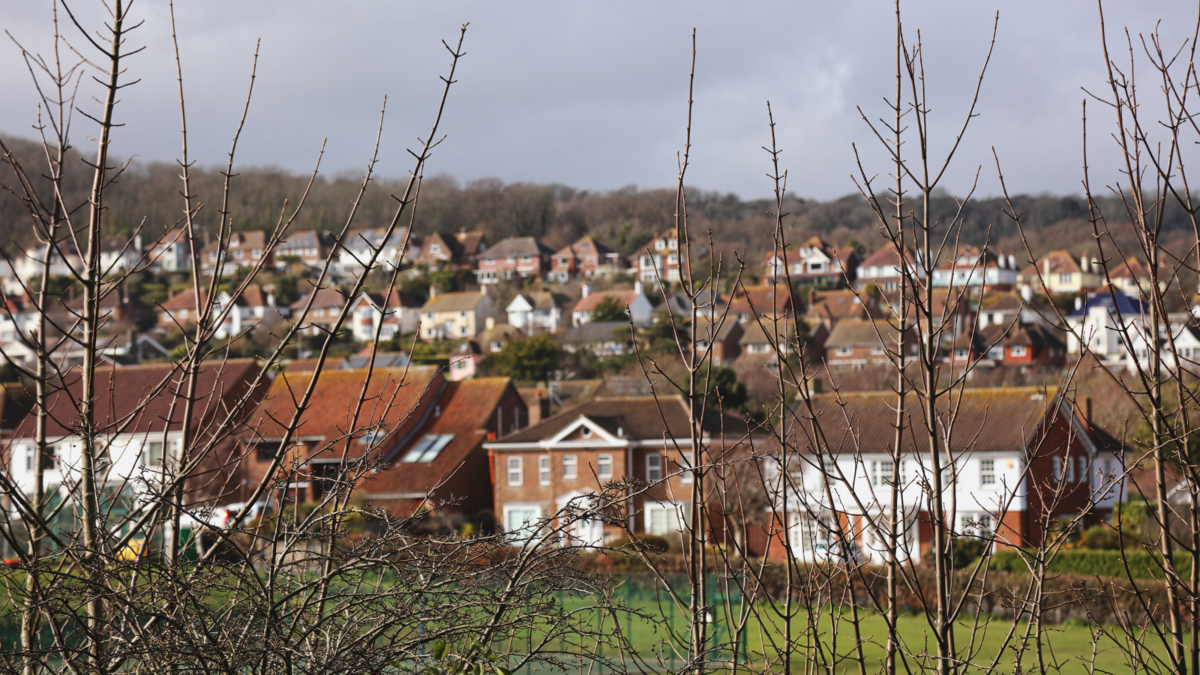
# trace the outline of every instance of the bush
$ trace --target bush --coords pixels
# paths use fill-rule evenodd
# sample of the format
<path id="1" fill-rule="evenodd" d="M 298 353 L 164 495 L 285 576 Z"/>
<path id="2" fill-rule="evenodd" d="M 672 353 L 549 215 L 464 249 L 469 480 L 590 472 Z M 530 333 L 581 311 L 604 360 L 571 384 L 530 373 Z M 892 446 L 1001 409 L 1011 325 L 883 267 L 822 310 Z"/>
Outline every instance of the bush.
<path id="1" fill-rule="evenodd" d="M 628 536 L 623 536 L 612 542 L 610 546 L 617 549 L 628 546 L 635 549 L 640 548 L 652 553 L 666 553 L 670 548 L 670 544 L 666 538 L 661 536 L 650 534 L 643 534 L 639 535 L 635 535 L 632 539 Z"/>
<path id="2" fill-rule="evenodd" d="M 963 537 L 953 539 L 951 543 L 951 560 L 953 568 L 957 570 L 966 569 L 975 563 L 984 553 L 984 541 L 974 538 Z M 931 545 L 922 556 L 922 562 L 932 569 L 934 564 L 933 555 L 934 549 Z"/>
<path id="3" fill-rule="evenodd" d="M 1106 524 L 1098 524 L 1085 529 L 1080 535 L 1077 548 L 1091 550 L 1117 550 L 1121 548 L 1121 542 L 1117 530 Z"/>
<path id="4" fill-rule="evenodd" d="M 1158 554 L 1143 550 L 1096 550 L 1072 549 L 1059 551 L 1052 561 L 1048 569 L 1050 573 L 1124 578 L 1130 576 L 1136 579 L 1163 579 L 1161 558 Z M 998 571 L 1007 571 L 1019 574 L 1028 574 L 1029 569 L 1020 551 L 1008 549 L 996 552 L 992 560 L 991 569 Z M 1174 566 L 1176 570 L 1186 573 L 1192 563 L 1186 553 L 1175 553 Z M 1027 550 L 1025 556 L 1032 555 Z"/>

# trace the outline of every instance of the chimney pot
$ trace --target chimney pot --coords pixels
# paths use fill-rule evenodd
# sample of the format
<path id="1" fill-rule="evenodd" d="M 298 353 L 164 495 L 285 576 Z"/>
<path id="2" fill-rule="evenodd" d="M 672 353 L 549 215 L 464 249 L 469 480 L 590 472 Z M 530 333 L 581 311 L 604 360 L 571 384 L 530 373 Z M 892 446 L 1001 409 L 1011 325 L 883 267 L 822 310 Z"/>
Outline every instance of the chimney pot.
<path id="1" fill-rule="evenodd" d="M 495 325 L 495 319 L 492 317 L 485 317 L 485 326 L 486 330 L 490 330 L 494 329 Z"/>

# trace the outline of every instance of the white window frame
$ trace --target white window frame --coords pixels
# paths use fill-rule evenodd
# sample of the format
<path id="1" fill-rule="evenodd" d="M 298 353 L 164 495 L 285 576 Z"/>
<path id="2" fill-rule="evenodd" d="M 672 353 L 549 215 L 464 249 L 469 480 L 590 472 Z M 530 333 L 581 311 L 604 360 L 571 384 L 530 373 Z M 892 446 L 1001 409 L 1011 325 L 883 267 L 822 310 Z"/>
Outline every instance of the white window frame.
<path id="1" fill-rule="evenodd" d="M 996 483 L 995 460 L 991 459 L 981 459 L 979 462 L 979 481 L 981 489 L 994 489 Z"/>
<path id="2" fill-rule="evenodd" d="M 694 482 L 694 471 L 695 464 L 694 455 L 680 451 L 680 456 L 683 463 L 680 464 L 680 482 L 684 484 L 690 484 Z"/>
<path id="3" fill-rule="evenodd" d="M 1024 357 L 1026 354 L 1026 347 L 1023 345 L 1015 345 L 1010 348 L 1013 357 Z"/>
<path id="4" fill-rule="evenodd" d="M 503 527 L 506 532 L 514 532 L 522 529 L 542 519 L 542 510 L 540 504 L 520 503 L 510 503 L 503 506 Z M 515 511 L 530 512 L 534 514 L 532 519 L 523 521 L 524 525 L 514 528 L 510 528 L 510 514 Z"/>
<path id="5" fill-rule="evenodd" d="M 510 487 L 520 487 L 523 483 L 523 458 L 518 455 L 511 455 L 506 458 L 506 471 L 507 485 Z M 514 473 L 517 479 L 514 482 Z"/>
<path id="6" fill-rule="evenodd" d="M 601 454 L 597 456 L 597 478 L 602 481 L 611 480 L 614 474 L 613 457 L 611 454 Z M 607 472 L 604 468 L 607 467 Z"/>
<path id="7" fill-rule="evenodd" d="M 686 513 L 681 505 L 667 501 L 647 500 L 644 505 L 644 532 L 658 536 L 668 536 L 682 532 L 686 524 Z M 653 524 L 654 514 L 664 512 L 668 513 L 675 512 L 677 529 L 671 529 L 670 522 L 666 523 L 667 527 L 661 532 L 655 532 Z"/>
<path id="8" fill-rule="evenodd" d="M 548 455 L 542 455 L 538 457 L 538 481 L 540 486 L 549 486 L 551 483 L 551 457 Z"/>
<path id="9" fill-rule="evenodd" d="M 849 346 L 838 346 L 834 349 L 837 356 L 848 356 L 852 355 L 853 351 L 853 347 Z"/>
<path id="10" fill-rule="evenodd" d="M 562 456 L 562 479 L 565 481 L 573 481 L 578 479 L 578 461 L 577 456 L 572 454 Z"/>
<path id="11" fill-rule="evenodd" d="M 646 478 L 647 482 L 652 484 L 660 482 L 663 478 L 663 470 L 662 455 L 659 453 L 648 453 L 646 456 Z"/>

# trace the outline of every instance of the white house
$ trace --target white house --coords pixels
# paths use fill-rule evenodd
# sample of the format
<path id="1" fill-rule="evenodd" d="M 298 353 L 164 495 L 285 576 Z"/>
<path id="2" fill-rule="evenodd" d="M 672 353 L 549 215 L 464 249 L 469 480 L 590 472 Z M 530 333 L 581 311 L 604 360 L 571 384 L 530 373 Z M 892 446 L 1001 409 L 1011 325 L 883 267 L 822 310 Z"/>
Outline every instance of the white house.
<path id="1" fill-rule="evenodd" d="M 290 315 L 290 309 L 286 307 L 277 307 L 273 293 L 265 292 L 258 286 L 249 286 L 238 298 L 233 298 L 229 292 L 223 291 L 218 294 L 213 316 L 219 316 L 224 309 L 231 306 L 228 314 L 214 335 L 219 339 L 240 335 L 253 326 L 266 319 L 278 317 L 285 318 Z"/>
<path id="2" fill-rule="evenodd" d="M 379 340 L 389 340 L 401 335 L 414 333 L 419 329 L 421 308 L 420 304 L 406 297 L 394 288 L 391 293 L 385 298 L 383 293 L 365 293 L 357 297 L 352 303 L 351 312 L 352 332 L 356 341 L 370 341 L 375 339 L 378 330 Z"/>
<path id="3" fill-rule="evenodd" d="M 932 283 L 935 288 L 948 288 L 967 287 L 972 289 L 1009 290 L 1015 287 L 1019 275 L 1015 255 L 996 254 L 990 251 L 981 251 L 976 248 L 970 248 L 954 256 L 934 270 L 932 274 Z"/>
<path id="4" fill-rule="evenodd" d="M 1041 540 L 1040 518 L 1087 513 L 1085 526 L 1106 517 L 1119 499 L 1123 468 L 1119 445 L 1112 437 L 1092 425 L 1054 389 L 1028 388 L 968 389 L 955 396 L 955 430 L 950 451 L 954 461 L 941 466 L 941 482 L 946 504 L 952 497 L 956 506 L 955 520 L 949 523 L 953 536 L 995 536 L 999 546 L 1036 546 Z M 891 448 L 895 433 L 895 397 L 889 391 L 813 396 L 813 411 L 828 446 L 815 448 L 802 439 L 795 463 L 775 475 L 787 478 L 785 503 L 776 507 L 777 513 L 786 510 L 792 548 L 801 559 L 811 561 L 845 554 L 837 543 L 846 541 L 872 563 L 886 561 L 883 545 L 891 531 L 888 518 L 893 490 L 897 490 L 901 521 L 894 528 L 902 543 L 901 559 L 917 559 L 933 540 L 927 496 L 934 476 L 928 450 L 919 443 L 922 428 L 907 434 L 900 454 L 899 481 L 893 482 L 896 468 Z M 949 397 L 941 405 L 948 414 Z M 1057 500 L 1048 496 L 1058 490 Z"/>
<path id="5" fill-rule="evenodd" d="M 146 252 L 146 264 L 154 271 L 172 272 L 190 269 L 192 265 L 190 240 L 184 227 L 167 230 Z"/>
<path id="6" fill-rule="evenodd" d="M 1077 308 L 1066 317 L 1068 326 L 1067 341 L 1067 353 L 1072 354 L 1081 353 L 1083 345 L 1091 353 L 1104 360 L 1125 359 L 1127 351 L 1124 334 L 1136 332 L 1136 327 L 1143 322 L 1146 309 L 1145 303 L 1139 299 L 1132 298 L 1112 287 L 1099 291 L 1085 302 L 1077 298 Z"/>
<path id="7" fill-rule="evenodd" d="M 654 307 L 644 295 L 642 282 L 637 281 L 633 291 L 608 291 L 591 293 L 589 284 L 584 284 L 582 288 L 582 297 L 575 305 L 572 312 L 572 324 L 576 327 L 592 321 L 592 315 L 601 302 L 608 300 L 615 301 L 620 308 L 626 310 L 635 325 L 640 326 L 648 326 L 652 324 Z"/>
<path id="8" fill-rule="evenodd" d="M 107 466 L 101 475 L 110 487 L 142 492 L 161 480 L 164 470 L 169 475 L 176 471 L 184 422 L 184 405 L 172 405 L 181 375 L 175 363 L 97 369 L 96 403 L 97 441 L 102 445 Z M 63 388 L 51 393 L 48 404 L 56 413 L 48 418 L 49 453 L 42 458 L 45 484 L 49 492 L 60 490 L 65 498 L 77 486 L 81 468 L 81 440 L 75 430 L 78 423 L 78 407 L 82 384 L 78 369 L 66 376 Z M 261 368 L 253 359 L 240 359 L 205 363 L 197 375 L 198 404 L 193 409 L 192 428 L 200 442 L 206 442 L 218 423 L 224 422 L 226 413 L 246 394 Z M 33 493 L 36 465 L 36 419 L 30 415 L 13 432 L 7 469 L 13 482 L 26 494 Z M 214 456 L 212 466 L 205 465 L 206 476 L 186 491 L 189 503 L 216 496 L 205 491 L 226 484 L 218 474 L 231 468 L 222 458 Z"/>
<path id="9" fill-rule="evenodd" d="M 416 237 L 408 242 L 408 249 L 404 248 L 408 228 L 396 227 L 390 237 L 386 237 L 386 228 L 369 229 L 348 233 L 341 246 L 337 247 L 338 261 L 335 270 L 344 276 L 356 276 L 361 273 L 375 251 L 378 250 L 374 269 L 382 269 L 389 272 L 393 271 L 405 261 L 411 261 L 419 255 L 420 251 Z"/>
<path id="10" fill-rule="evenodd" d="M 520 328 L 526 336 L 542 332 L 555 332 L 564 327 L 563 307 L 565 299 L 548 291 L 542 291 L 531 296 L 523 293 L 518 294 L 506 308 L 508 324 Z"/>
<path id="11" fill-rule="evenodd" d="M 1172 322 L 1170 328 L 1173 340 L 1167 340 L 1168 330 L 1166 323 L 1159 323 L 1159 345 L 1156 350 L 1163 368 L 1171 372 L 1176 371 L 1176 354 L 1181 370 L 1195 374 L 1200 373 L 1200 328 L 1183 322 Z M 1126 356 L 1127 367 L 1130 372 L 1138 372 L 1139 368 L 1144 372 L 1149 372 L 1152 366 L 1149 345 L 1154 341 L 1147 324 L 1136 321 L 1129 332 L 1131 344 Z"/>

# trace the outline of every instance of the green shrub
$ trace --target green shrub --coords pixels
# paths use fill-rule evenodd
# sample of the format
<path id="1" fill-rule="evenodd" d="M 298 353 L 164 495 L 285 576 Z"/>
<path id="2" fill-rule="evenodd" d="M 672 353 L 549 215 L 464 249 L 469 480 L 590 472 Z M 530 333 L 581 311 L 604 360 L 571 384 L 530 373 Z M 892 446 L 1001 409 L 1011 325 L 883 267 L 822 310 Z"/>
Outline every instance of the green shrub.
<path id="1" fill-rule="evenodd" d="M 1086 576 L 1125 577 L 1129 575 L 1136 579 L 1163 579 L 1161 556 L 1144 550 L 1094 550 L 1072 549 L 1060 551 L 1053 559 L 1048 569 L 1049 573 L 1072 574 Z M 1029 568 L 1022 556 L 1032 556 L 1032 551 L 1021 552 L 1011 549 L 997 551 L 991 560 L 991 570 L 1007 571 L 1019 574 L 1028 574 Z M 1175 553 L 1174 566 L 1177 571 L 1186 571 L 1190 565 L 1190 559 L 1186 553 Z"/>
<path id="2" fill-rule="evenodd" d="M 640 534 L 634 536 L 632 540 L 627 536 L 622 536 L 608 545 L 618 549 L 627 546 L 631 548 L 644 548 L 646 551 L 654 553 L 664 553 L 670 550 L 670 543 L 666 538 L 658 535 L 648 534 Z"/>
<path id="3" fill-rule="evenodd" d="M 1106 524 L 1098 524 L 1081 531 L 1078 545 L 1079 549 L 1096 550 L 1117 550 L 1121 548 L 1121 539 L 1116 529 Z"/>
<path id="4" fill-rule="evenodd" d="M 975 563 L 984 552 L 984 542 L 979 539 L 966 537 L 954 538 L 951 544 L 951 560 L 953 568 L 959 570 L 966 569 Z M 922 556 L 922 562 L 932 568 L 934 564 L 933 556 L 934 547 L 930 546 Z"/>

